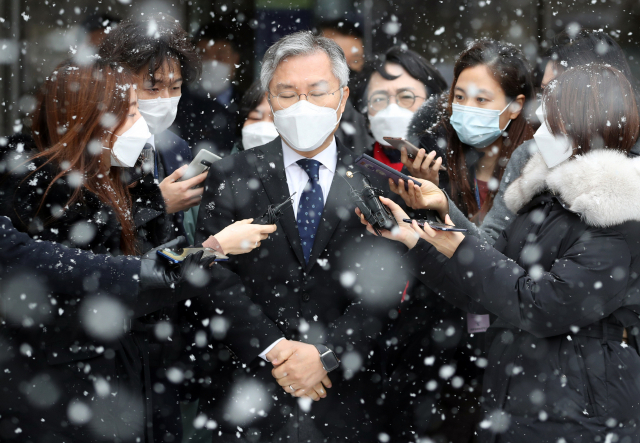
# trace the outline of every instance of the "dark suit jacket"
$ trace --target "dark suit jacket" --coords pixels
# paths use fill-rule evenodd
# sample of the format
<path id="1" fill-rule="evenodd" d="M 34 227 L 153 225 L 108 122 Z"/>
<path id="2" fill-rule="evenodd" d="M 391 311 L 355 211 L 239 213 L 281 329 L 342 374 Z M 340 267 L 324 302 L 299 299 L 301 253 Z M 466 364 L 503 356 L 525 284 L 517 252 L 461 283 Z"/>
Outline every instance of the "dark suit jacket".
<path id="1" fill-rule="evenodd" d="M 218 383 L 212 383 L 211 392 L 200 403 L 224 430 L 237 432 L 236 426 L 241 425 L 246 432 L 260 433 L 262 441 L 270 441 L 292 415 L 302 422 L 298 435 L 289 435 L 293 442 L 302 438 L 306 420 L 324 436 L 311 441 L 351 438 L 355 441 L 375 441 L 378 418 L 376 411 L 377 384 L 382 379 L 375 371 L 378 355 L 374 342 L 386 323 L 389 311 L 395 309 L 408 279 L 400 266 L 398 244 L 367 234 L 356 215 L 347 180 L 356 188 L 361 179 L 346 179 L 345 172 L 353 162 L 352 153 L 339 142 L 337 166 L 309 262 L 305 264 L 293 210 L 289 207 L 277 224 L 278 230 L 251 253 L 232 257 L 227 264 L 243 281 L 248 295 L 256 307 L 245 315 L 248 320 L 253 315 L 265 315 L 276 334 L 269 330 L 244 331 L 248 342 L 260 343 L 251 349 L 255 356 L 280 336 L 309 343 L 324 343 L 333 348 L 342 360 L 341 368 L 329 374 L 333 385 L 326 399 L 312 404 L 308 415 L 301 410 L 297 401 L 282 391 L 271 375 L 271 366 L 257 359 L 249 370 L 264 390 L 263 403 L 241 421 L 229 413 L 229 402 L 234 401 L 231 391 L 238 392 L 238 374 L 232 375 L 234 365 L 229 365 L 217 375 Z M 235 221 L 260 216 L 269 204 L 280 203 L 289 197 L 282 153 L 281 138 L 214 163 L 207 179 L 196 231 L 196 242 L 200 242 Z M 387 186 L 371 176 L 373 183 L 383 189 Z M 227 334 L 236 334 L 233 322 Z M 242 323 L 243 319 L 230 319 L 235 323 Z"/>
<path id="2" fill-rule="evenodd" d="M 192 154 L 188 144 L 186 141 L 171 131 L 167 130 L 155 136 L 154 141 L 162 162 L 167 177 L 182 166 L 191 162 L 192 158 Z"/>
<path id="3" fill-rule="evenodd" d="M 184 165 L 190 163 L 193 158 L 191 150 L 187 142 L 171 131 L 167 130 L 155 136 L 154 140 L 156 148 L 160 158 L 160 163 L 158 166 L 158 177 L 160 182 L 165 178 Z M 173 214 L 174 233 L 176 237 L 180 235 L 186 236 L 186 232 L 183 225 L 184 215 L 183 210 Z"/>

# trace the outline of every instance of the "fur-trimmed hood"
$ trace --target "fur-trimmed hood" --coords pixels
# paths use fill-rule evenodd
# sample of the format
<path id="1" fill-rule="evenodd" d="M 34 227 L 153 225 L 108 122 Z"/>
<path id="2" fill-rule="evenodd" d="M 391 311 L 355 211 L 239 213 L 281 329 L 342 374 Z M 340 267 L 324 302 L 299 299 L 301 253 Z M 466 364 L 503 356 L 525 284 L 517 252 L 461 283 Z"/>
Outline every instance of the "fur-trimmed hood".
<path id="1" fill-rule="evenodd" d="M 548 169 L 539 151 L 534 155 L 525 166 L 520 177 L 505 191 L 505 204 L 515 214 L 538 194 L 547 189 L 559 197 L 569 210 L 578 214 L 586 224 L 596 227 L 609 227 L 633 220 L 640 221 L 640 157 L 631 158 L 619 151 L 603 149 L 595 150 L 564 162 L 554 168 Z"/>

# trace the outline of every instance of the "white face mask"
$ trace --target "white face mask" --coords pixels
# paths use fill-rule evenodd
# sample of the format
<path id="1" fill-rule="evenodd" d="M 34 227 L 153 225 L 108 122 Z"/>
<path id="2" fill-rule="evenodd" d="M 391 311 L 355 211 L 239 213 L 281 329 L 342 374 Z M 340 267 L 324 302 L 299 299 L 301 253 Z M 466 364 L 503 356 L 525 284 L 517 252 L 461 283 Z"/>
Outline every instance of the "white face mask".
<path id="1" fill-rule="evenodd" d="M 298 151 L 305 152 L 313 151 L 323 144 L 327 138 L 335 129 L 341 117 L 336 116 L 340 107 L 344 90 L 341 89 L 340 101 L 336 109 L 318 106 L 310 103 L 306 100 L 300 100 L 293 105 L 285 109 L 274 112 L 274 123 L 278 132 L 290 147 Z"/>
<path id="2" fill-rule="evenodd" d="M 214 95 L 216 95 L 222 92 L 230 86 L 231 65 L 223 62 L 215 61 L 206 61 L 208 62 L 203 62 L 201 78 L 199 85 L 202 90 Z"/>
<path id="3" fill-rule="evenodd" d="M 242 130 L 242 143 L 245 150 L 264 145 L 275 139 L 279 134 L 273 122 L 260 122 L 244 126 Z"/>
<path id="4" fill-rule="evenodd" d="M 378 143 L 384 146 L 390 146 L 382 137 L 387 137 L 406 138 L 409 126 L 414 114 L 413 112 L 394 103 L 387 106 L 387 107 L 373 116 L 369 116 L 370 125 L 373 136 Z"/>
<path id="5" fill-rule="evenodd" d="M 111 165 L 121 167 L 133 167 L 148 140 L 151 136 L 148 126 L 144 118 L 140 117 L 125 133 L 117 137 L 112 149 L 111 158 Z"/>
<path id="6" fill-rule="evenodd" d="M 540 127 L 534 134 L 534 139 L 539 150 L 548 168 L 553 168 L 571 157 L 573 153 L 572 144 L 569 138 L 563 135 L 556 136 L 551 133 L 546 123 L 541 105 L 536 111 L 536 115 L 542 116 L 542 123 Z"/>
<path id="7" fill-rule="evenodd" d="M 173 123 L 177 114 L 177 109 L 181 96 L 176 97 L 151 99 L 145 100 L 138 99 L 138 104 L 140 113 L 147 123 L 149 130 L 152 134 L 158 134 L 168 129 Z"/>

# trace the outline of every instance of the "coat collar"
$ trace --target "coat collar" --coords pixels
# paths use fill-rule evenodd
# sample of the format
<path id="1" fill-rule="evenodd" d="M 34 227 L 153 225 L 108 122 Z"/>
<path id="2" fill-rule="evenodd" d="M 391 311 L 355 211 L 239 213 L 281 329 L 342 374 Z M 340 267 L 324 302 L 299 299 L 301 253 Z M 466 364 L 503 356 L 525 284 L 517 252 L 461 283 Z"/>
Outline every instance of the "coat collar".
<path id="1" fill-rule="evenodd" d="M 551 169 L 547 167 L 538 151 L 525 166 L 520 177 L 505 191 L 505 202 L 509 210 L 516 213 L 537 195 L 547 190 L 555 194 L 565 205 L 570 210 L 580 215 L 585 224 L 596 227 L 609 227 L 633 220 L 640 221 L 640 157 L 631 158 L 619 151 L 607 149 L 593 151 L 562 163 Z"/>
<path id="2" fill-rule="evenodd" d="M 311 270 L 322 252 L 326 247 L 342 218 L 351 216 L 353 211 L 353 204 L 350 199 L 349 186 L 344 177 L 346 171 L 354 161 L 352 153 L 336 138 L 338 156 L 335 173 L 323 212 L 321 220 L 308 263 L 305 263 L 295 216 L 292 208 L 288 208 L 279 221 L 284 233 L 301 265 L 307 273 Z M 280 203 L 289 197 L 281 141 L 279 137 L 267 144 L 253 149 L 256 159 L 256 169 L 268 197 L 272 204 Z"/>

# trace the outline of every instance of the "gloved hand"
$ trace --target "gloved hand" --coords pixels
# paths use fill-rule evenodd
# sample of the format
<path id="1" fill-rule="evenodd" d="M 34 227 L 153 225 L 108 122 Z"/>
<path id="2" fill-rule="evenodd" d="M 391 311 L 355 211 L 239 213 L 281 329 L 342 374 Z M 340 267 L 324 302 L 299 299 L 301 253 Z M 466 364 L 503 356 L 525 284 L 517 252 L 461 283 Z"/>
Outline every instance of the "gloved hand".
<path id="1" fill-rule="evenodd" d="M 175 265 L 157 254 L 157 251 L 166 248 L 180 248 L 190 246 L 183 235 L 171 241 L 151 250 L 141 257 L 140 284 L 140 292 L 155 289 L 173 289 L 191 272 L 198 267 L 207 268 L 215 261 L 215 257 L 211 256 L 204 259 L 202 258 L 204 251 L 189 255 L 185 260 Z"/>

